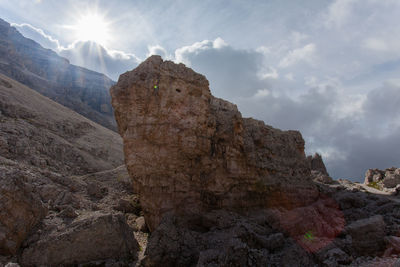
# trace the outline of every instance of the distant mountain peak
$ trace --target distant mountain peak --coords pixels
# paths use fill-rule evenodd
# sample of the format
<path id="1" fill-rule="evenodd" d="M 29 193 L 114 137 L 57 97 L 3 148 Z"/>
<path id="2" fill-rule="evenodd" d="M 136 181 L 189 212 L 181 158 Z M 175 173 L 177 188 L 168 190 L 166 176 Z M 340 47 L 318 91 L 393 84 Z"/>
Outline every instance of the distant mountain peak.
<path id="1" fill-rule="evenodd" d="M 2 45 L 0 47 L 0 73 L 10 77 L 26 85 L 48 97 L 70 108 L 96 122 L 108 128 L 115 130 L 116 126 L 112 110 L 109 89 L 114 83 L 111 79 L 101 73 L 73 65 L 65 58 L 60 56 L 55 52 L 49 49 L 45 49 L 41 45 L 30 39 L 26 38 L 7 22 L 0 19 L 0 41 Z"/>

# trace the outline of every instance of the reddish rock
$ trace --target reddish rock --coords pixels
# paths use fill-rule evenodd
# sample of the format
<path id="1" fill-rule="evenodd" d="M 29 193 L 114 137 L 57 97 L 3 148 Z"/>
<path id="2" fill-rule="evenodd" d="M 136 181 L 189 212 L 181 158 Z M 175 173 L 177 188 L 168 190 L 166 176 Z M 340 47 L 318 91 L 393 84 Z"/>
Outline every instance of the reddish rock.
<path id="1" fill-rule="evenodd" d="M 313 201 L 319 194 L 311 182 L 310 168 L 304 153 L 304 140 L 298 131 L 282 131 L 266 125 L 261 121 L 243 118 L 235 105 L 211 95 L 207 79 L 184 65 L 162 60 L 160 56 L 152 56 L 134 70 L 121 75 L 117 84 L 111 88 L 112 101 L 119 130 L 124 142 L 125 159 L 128 170 L 139 193 L 147 224 L 151 231 L 157 226 L 165 213 L 171 211 L 177 214 L 197 214 L 209 210 L 221 208 L 242 211 L 254 208 L 271 207 L 278 205 L 290 208 L 304 205 Z M 159 86 L 156 91 L 153 86 Z"/>

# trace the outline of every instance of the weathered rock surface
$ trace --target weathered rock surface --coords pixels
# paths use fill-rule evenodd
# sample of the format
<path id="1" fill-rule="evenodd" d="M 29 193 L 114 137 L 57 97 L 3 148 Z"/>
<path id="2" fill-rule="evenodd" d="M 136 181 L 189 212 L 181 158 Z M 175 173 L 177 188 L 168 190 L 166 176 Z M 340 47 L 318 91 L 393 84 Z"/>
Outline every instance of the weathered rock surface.
<path id="1" fill-rule="evenodd" d="M 110 87 L 114 82 L 103 74 L 70 64 L 68 60 L 59 56 L 54 51 L 44 48 L 34 41 L 23 36 L 13 27 L 8 23 L 0 19 L 0 73 L 6 75 L 35 90 L 61 104 L 98 123 L 112 130 L 116 130 L 116 126 L 111 105 L 110 96 L 108 91 Z"/>
<path id="2" fill-rule="evenodd" d="M 4 159 L 0 167 L 0 254 L 5 255 L 12 255 L 16 254 L 21 244 L 36 225 L 43 219 L 47 212 L 47 208 L 43 204 L 39 197 L 33 192 L 33 187 L 29 182 L 27 177 L 32 175 L 31 173 L 9 168 L 6 164 L 13 164 Z"/>
<path id="3" fill-rule="evenodd" d="M 112 170 L 81 176 L 67 176 L 0 157 L 0 208 L 0 232 L 1 238 L 0 247 L 0 267 L 3 262 L 1 255 L 17 255 L 20 263 L 24 262 L 23 266 L 41 265 L 50 266 L 56 266 L 63 264 L 84 263 L 88 261 L 104 262 L 113 259 L 120 262 L 134 262 L 138 249 L 131 227 L 135 226 L 134 222 L 128 225 L 122 214 L 114 209 L 121 198 L 130 200 L 133 196 L 132 186 L 127 172 L 124 166 Z M 108 188 L 108 194 L 100 199 L 88 195 L 86 187 L 95 180 L 101 188 Z M 126 211 L 125 215 L 140 216 L 140 207 L 133 198 L 130 204 L 135 206 L 135 215 Z M 108 249 L 100 255 L 98 245 Z"/>
<path id="4" fill-rule="evenodd" d="M 125 218 L 122 214 L 113 215 L 109 214 L 93 213 L 88 216 L 83 216 L 72 223 L 65 228 L 58 227 L 52 231 L 38 237 L 39 240 L 24 250 L 21 256 L 21 262 L 23 266 L 37 266 L 44 265 L 51 266 L 68 265 L 88 262 L 96 260 L 105 260 L 114 258 L 123 259 L 134 261 L 138 247 L 136 240 L 134 238 L 132 231 L 127 224 Z"/>
<path id="5" fill-rule="evenodd" d="M 164 61 L 158 56 L 152 56 L 132 71 L 121 75 L 117 84 L 111 88 L 112 101 L 120 134 L 123 138 L 126 165 L 138 190 L 147 223 L 152 231 L 157 226 L 165 213 L 171 211 L 177 214 L 198 214 L 214 209 L 228 209 L 237 211 L 265 207 L 281 206 L 292 207 L 300 206 L 313 202 L 318 196 L 318 192 L 311 181 L 310 169 L 304 153 L 304 142 L 299 131 L 280 131 L 253 119 L 244 119 L 234 104 L 211 96 L 206 78 L 181 64 L 177 65 L 169 61 Z M 159 91 L 152 89 L 157 84 Z"/>
<path id="6" fill-rule="evenodd" d="M 329 176 L 329 175 L 326 168 L 324 163 L 320 154 L 316 153 L 312 156 L 308 156 L 307 159 L 310 165 L 310 169 L 313 171 L 317 171 L 325 175 Z"/>
<path id="7" fill-rule="evenodd" d="M 138 249 L 132 228 L 136 224 L 126 222 L 125 216 L 140 216 L 141 209 L 133 190 L 133 186 L 123 162 L 122 140 L 118 134 L 95 123 L 7 77 L 0 74 L 0 267 L 9 262 L 23 262 L 22 266 L 58 266 L 62 264 L 82 264 L 92 260 L 100 264 L 113 261 L 113 264 L 134 263 Z M 125 200 L 124 205 L 125 209 L 116 210 L 121 200 Z"/>
<path id="8" fill-rule="evenodd" d="M 394 194 L 397 194 L 400 188 L 395 189 L 397 188 L 396 187 L 400 186 L 400 168 L 398 168 L 393 167 L 385 170 L 374 169 L 370 169 L 366 171 L 365 177 L 364 184 L 368 185 L 380 190 L 388 191 Z"/>
<path id="9" fill-rule="evenodd" d="M 306 158 L 304 154 L 304 142 L 298 132 L 277 130 L 257 120 L 242 118 L 235 105 L 211 96 L 206 78 L 181 65 L 177 65 L 153 55 L 133 71 L 123 74 L 116 85 L 111 89 L 112 101 L 120 133 L 123 138 L 126 165 L 139 194 L 146 222 L 150 228 L 151 234 L 142 265 L 147 266 L 375 266 L 382 264 L 392 264 L 396 261 L 389 257 L 378 257 L 396 254 L 400 232 L 400 200 L 397 196 L 379 195 L 372 188 L 345 180 L 334 181 L 327 172 L 320 155 Z M 392 179 L 397 174 L 393 169 L 388 175 Z M 159 90 L 153 89 L 156 84 Z"/>
<path id="10" fill-rule="evenodd" d="M 385 235 L 385 223 L 382 216 L 378 215 L 376 216 L 359 220 L 352 223 L 346 227 L 346 232 L 351 236 L 352 240 L 352 245 L 355 250 L 359 255 L 375 256 L 378 251 L 379 255 L 383 249 L 385 245 L 384 239 Z"/>
<path id="11" fill-rule="evenodd" d="M 0 155 L 12 160 L 65 174 L 85 174 L 98 171 L 112 169 L 123 164 L 122 140 L 118 134 L 95 123 L 65 107 L 43 96 L 29 88 L 1 74 L 0 76 Z"/>

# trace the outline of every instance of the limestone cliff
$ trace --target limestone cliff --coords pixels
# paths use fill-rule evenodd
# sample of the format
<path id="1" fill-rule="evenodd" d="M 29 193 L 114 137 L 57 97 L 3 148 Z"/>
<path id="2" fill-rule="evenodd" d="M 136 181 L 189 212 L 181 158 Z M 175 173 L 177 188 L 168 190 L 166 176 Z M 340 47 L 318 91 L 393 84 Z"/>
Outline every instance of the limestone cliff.
<path id="1" fill-rule="evenodd" d="M 318 193 L 311 181 L 309 164 L 304 153 L 304 140 L 298 131 L 282 131 L 266 125 L 261 121 L 243 118 L 235 105 L 211 95 L 207 79 L 184 65 L 162 60 L 160 56 L 152 56 L 132 71 L 121 75 L 117 84 L 111 88 L 112 103 L 120 134 L 123 138 L 126 165 L 140 195 L 140 199 L 149 228 L 154 230 L 165 213 L 172 211 L 176 214 L 196 214 L 215 209 L 225 209 L 237 211 L 267 207 L 280 206 L 291 208 L 309 203 L 318 198 Z"/>

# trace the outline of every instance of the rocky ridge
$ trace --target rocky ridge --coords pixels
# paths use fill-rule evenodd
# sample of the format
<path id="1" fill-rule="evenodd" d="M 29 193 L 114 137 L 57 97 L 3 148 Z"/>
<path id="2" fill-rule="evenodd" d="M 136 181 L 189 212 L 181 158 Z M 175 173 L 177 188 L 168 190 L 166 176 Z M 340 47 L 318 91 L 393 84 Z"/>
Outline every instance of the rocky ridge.
<path id="1" fill-rule="evenodd" d="M 44 48 L 37 43 L 30 39 L 26 38 L 8 23 L 0 19 L 0 73 L 1 73 L 33 89 L 59 103 L 100 124 L 112 130 L 116 130 L 116 126 L 111 105 L 110 96 L 108 90 L 114 82 L 104 75 L 87 69 L 76 66 L 70 64 L 68 60 L 57 55 L 54 51 Z"/>
<path id="2" fill-rule="evenodd" d="M 111 90 L 112 100 L 119 131 L 124 141 L 125 162 L 133 182 L 138 191 L 147 223 L 152 231 L 142 264 L 148 266 L 365 266 L 371 264 L 395 264 L 398 248 L 400 217 L 400 204 L 398 199 L 372 193 L 362 185 L 343 180 L 333 181 L 329 176 L 319 154 L 307 159 L 304 153 L 304 142 L 299 132 L 277 130 L 257 120 L 242 118 L 235 105 L 211 96 L 206 78 L 182 65 L 163 60 L 158 56 L 152 56 L 132 71 L 121 75 L 119 81 Z"/>

